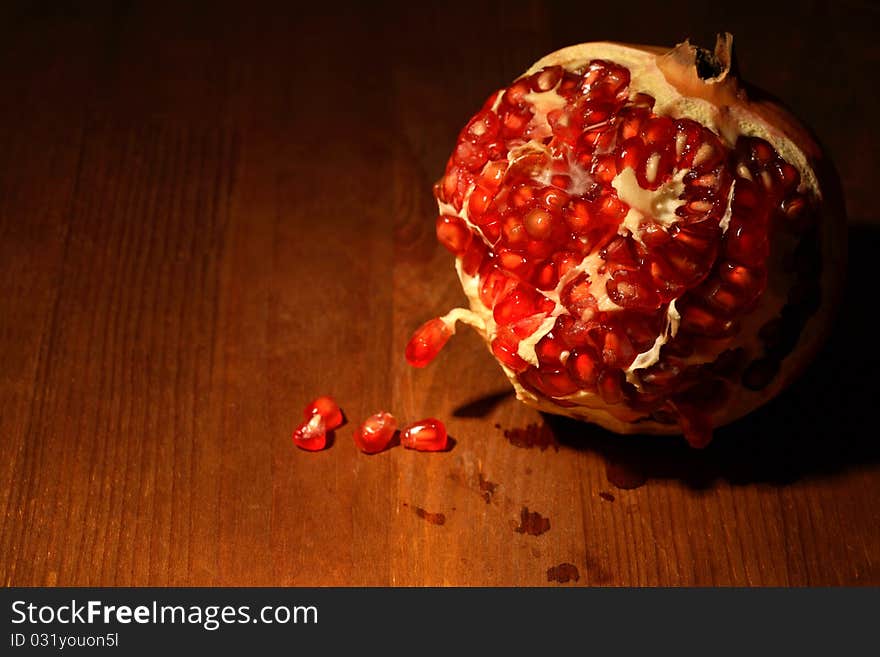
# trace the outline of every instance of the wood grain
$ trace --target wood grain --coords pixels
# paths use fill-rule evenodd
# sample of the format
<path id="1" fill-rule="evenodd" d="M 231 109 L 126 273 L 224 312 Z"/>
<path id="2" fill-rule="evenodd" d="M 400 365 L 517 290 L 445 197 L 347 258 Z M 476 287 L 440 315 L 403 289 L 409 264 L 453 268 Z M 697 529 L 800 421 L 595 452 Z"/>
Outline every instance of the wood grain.
<path id="1" fill-rule="evenodd" d="M 880 17 L 871 3 L 801 3 L 796 14 L 747 8 L 734 17 L 709 3 L 691 3 L 676 14 L 645 2 L 644 19 L 627 26 L 608 8 L 527 3 L 422 7 L 416 4 L 301 11 L 230 3 L 22 3 L 0 9 L 0 331 L 0 582 L 9 585 L 844 585 L 880 583 L 880 450 L 871 420 L 876 356 L 861 354 L 874 335 L 865 300 L 880 229 L 872 193 L 880 145 L 869 127 L 880 109 L 875 91 L 859 91 L 880 60 L 870 27 Z M 413 371 L 401 357 L 409 332 L 425 319 L 463 301 L 448 254 L 435 244 L 431 192 L 460 126 L 487 95 L 551 49 L 579 41 L 605 39 L 672 44 L 689 34 L 705 41 L 717 27 L 735 32 L 744 74 L 793 105 L 831 150 L 841 172 L 852 225 L 849 295 L 832 340 L 803 380 L 761 412 L 724 430 L 709 449 L 697 452 L 672 439 L 625 439 L 573 422 L 544 417 L 517 403 L 480 340 L 463 330 L 433 367 Z M 450 452 L 431 455 L 395 449 L 368 458 L 351 441 L 352 423 L 381 408 L 408 420 L 431 415 L 444 419 L 456 443 Z M 338 397 L 349 419 L 328 450 L 313 454 L 293 449 L 288 437 L 306 401 L 324 391 Z"/>

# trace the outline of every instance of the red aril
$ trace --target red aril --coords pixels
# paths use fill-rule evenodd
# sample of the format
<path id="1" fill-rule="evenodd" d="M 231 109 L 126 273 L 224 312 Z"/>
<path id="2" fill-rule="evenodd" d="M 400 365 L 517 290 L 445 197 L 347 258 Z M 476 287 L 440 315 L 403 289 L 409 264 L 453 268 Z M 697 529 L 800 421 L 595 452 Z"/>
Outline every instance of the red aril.
<path id="1" fill-rule="evenodd" d="M 428 364 L 451 336 L 455 321 L 465 321 L 480 333 L 523 401 L 545 411 L 591 421 L 620 433 L 683 433 L 692 446 L 705 446 L 714 428 L 738 418 L 773 397 L 802 370 L 824 338 L 840 288 L 846 223 L 832 167 L 806 129 L 791 114 L 733 76 L 731 57 L 732 36 L 724 34 L 712 53 L 684 43 L 670 50 L 605 42 L 580 44 L 547 55 L 506 88 L 497 91 L 463 129 L 435 191 L 439 208 L 437 238 L 454 256 L 470 310 L 457 309 L 420 327 L 407 347 L 407 361 L 420 368 Z M 786 341 L 766 339 L 783 317 L 799 317 Z M 719 403 L 694 402 L 694 390 L 723 390 Z M 796 265 L 798 252 L 818 254 L 805 265 Z"/>
<path id="2" fill-rule="evenodd" d="M 381 452 L 388 447 L 397 429 L 397 422 L 393 415 L 383 411 L 370 416 L 355 430 L 353 438 L 355 443 L 361 451 L 370 454 Z"/>
<path id="3" fill-rule="evenodd" d="M 304 411 L 304 416 L 307 421 L 315 415 L 319 415 L 323 418 L 326 431 L 334 430 L 342 425 L 344 419 L 341 409 L 333 398 L 329 396 L 322 396 L 315 399 L 307 405 Z"/>
<path id="4" fill-rule="evenodd" d="M 437 220 L 436 225 L 436 232 L 438 240 L 452 253 L 457 256 L 463 254 L 466 250 L 472 238 L 472 234 L 461 218 L 451 215 L 440 215 Z"/>
<path id="5" fill-rule="evenodd" d="M 325 448 L 327 441 L 326 428 L 323 417 L 320 414 L 316 413 L 307 421 L 296 428 L 293 433 L 292 438 L 294 444 L 300 448 L 309 451 L 319 451 Z"/>
<path id="6" fill-rule="evenodd" d="M 448 437 L 444 424 L 439 420 L 432 418 L 427 418 L 411 424 L 403 429 L 401 435 L 401 443 L 405 448 L 420 451 L 444 451 L 448 445 Z"/>
<path id="7" fill-rule="evenodd" d="M 405 350 L 406 359 L 410 365 L 421 368 L 427 366 L 436 356 L 452 335 L 451 331 L 441 318 L 434 318 L 424 324 L 414 333 Z"/>

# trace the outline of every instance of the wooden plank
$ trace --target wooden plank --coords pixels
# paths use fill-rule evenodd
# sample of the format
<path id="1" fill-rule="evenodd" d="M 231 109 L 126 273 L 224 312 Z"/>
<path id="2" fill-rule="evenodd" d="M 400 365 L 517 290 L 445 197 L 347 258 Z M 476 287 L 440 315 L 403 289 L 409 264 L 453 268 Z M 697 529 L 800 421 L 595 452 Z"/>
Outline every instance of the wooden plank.
<path id="1" fill-rule="evenodd" d="M 806 377 L 769 407 L 720 433 L 710 449 L 694 452 L 673 439 L 626 439 L 582 424 L 543 416 L 518 403 L 482 342 L 463 328 L 432 367 L 415 371 L 402 360 L 403 344 L 419 323 L 464 302 L 448 254 L 434 242 L 432 189 L 459 129 L 484 98 L 546 51 L 575 41 L 604 38 L 672 43 L 689 32 L 705 38 L 717 22 L 713 7 L 698 4 L 682 19 L 646 5 L 644 20 L 627 27 L 609 8 L 537 3 L 296 11 L 229 5 L 138 3 L 81 9 L 23 3 L 2 8 L 0 73 L 7 90 L 0 110 L 0 581 L 7 585 L 823 585 L 880 583 L 880 513 L 875 505 L 880 453 L 869 417 L 876 357 L 854 358 L 854 347 L 874 340 L 865 296 L 880 238 L 868 176 L 879 152 L 873 132 L 853 141 L 850 125 L 871 125 L 879 101 L 850 89 L 870 77 L 876 11 L 860 4 L 841 13 L 819 4 L 797 17 L 770 17 L 760 30 L 749 13 L 731 17 L 747 74 L 799 107 L 841 164 L 853 228 L 849 295 L 835 335 Z M 361 455 L 350 440 L 355 422 L 382 408 L 405 422 L 432 415 L 444 420 L 456 444 L 446 454 L 420 454 L 397 448 L 372 456 Z M 333 393 L 349 417 L 330 449 L 313 455 L 293 448 L 289 434 L 310 397 Z"/>

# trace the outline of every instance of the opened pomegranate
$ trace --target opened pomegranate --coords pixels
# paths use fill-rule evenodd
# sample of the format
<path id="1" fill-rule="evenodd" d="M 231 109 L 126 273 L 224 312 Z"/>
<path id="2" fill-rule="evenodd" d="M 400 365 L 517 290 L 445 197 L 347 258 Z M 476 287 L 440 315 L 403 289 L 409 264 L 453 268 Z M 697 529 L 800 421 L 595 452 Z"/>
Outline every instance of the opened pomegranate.
<path id="1" fill-rule="evenodd" d="M 826 333 L 843 263 L 845 218 L 831 169 L 807 131 L 789 113 L 738 81 L 731 71 L 731 35 L 722 34 L 713 53 L 683 43 L 671 50 L 611 43 L 587 43 L 559 50 L 541 59 L 511 85 L 494 93 L 462 130 L 443 176 L 434 189 L 441 213 L 436 223 L 437 239 L 456 256 L 455 266 L 470 305 L 424 324 L 409 343 L 406 357 L 415 366 L 427 366 L 462 320 L 480 333 L 523 401 L 543 411 L 583 419 L 620 433 L 682 433 L 693 446 L 707 445 L 714 428 L 741 416 L 774 396 L 804 367 Z"/>

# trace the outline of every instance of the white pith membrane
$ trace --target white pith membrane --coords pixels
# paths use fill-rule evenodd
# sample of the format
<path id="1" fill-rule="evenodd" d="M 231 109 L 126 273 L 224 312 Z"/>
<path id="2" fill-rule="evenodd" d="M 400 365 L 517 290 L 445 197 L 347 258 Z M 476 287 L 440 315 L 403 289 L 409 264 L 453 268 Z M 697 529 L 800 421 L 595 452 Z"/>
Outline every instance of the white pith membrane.
<path id="1" fill-rule="evenodd" d="M 727 148 L 733 148 L 738 136 L 753 136 L 766 140 L 782 159 L 794 166 L 800 175 L 799 191 L 817 203 L 821 196 L 817 180 L 806 154 L 785 135 L 742 107 L 728 106 L 721 108 L 701 98 L 685 97 L 669 83 L 657 64 L 656 54 L 614 43 L 591 43 L 560 50 L 538 61 L 521 77 L 527 77 L 549 66 L 559 65 L 569 72 L 581 73 L 591 60 L 599 59 L 626 67 L 630 71 L 629 98 L 645 93 L 655 99 L 652 113 L 674 119 L 692 119 L 717 135 Z M 608 405 L 598 393 L 586 389 L 558 398 L 567 404 L 562 406 L 523 387 L 514 371 L 499 361 L 521 401 L 543 411 L 587 420 L 619 433 L 681 433 L 681 427 L 653 421 L 643 413 L 629 408 L 625 402 Z M 681 218 L 674 212 L 686 202 L 683 197 L 686 169 L 678 170 L 656 190 L 642 189 L 633 170 L 626 167 L 615 176 L 610 185 L 629 209 L 619 227 L 620 234 L 642 242 L 639 227 L 642 220 L 652 219 L 666 231 Z M 740 318 L 741 330 L 729 338 L 703 339 L 693 355 L 682 361 L 687 364 L 711 363 L 730 346 L 741 347 L 750 358 L 762 354 L 757 330 L 780 313 L 788 291 L 785 283 L 774 280 L 769 262 L 771 275 L 756 307 Z M 602 313 L 624 309 L 609 298 L 604 286 L 609 276 L 597 249 L 559 279 L 555 289 L 540 292 L 556 306 L 532 333 L 519 341 L 518 356 L 537 368 L 536 344 L 553 329 L 558 316 L 570 313 L 559 300 L 566 284 L 585 273 Z M 454 264 L 471 309 L 454 309 L 441 319 L 453 330 L 457 320 L 469 324 L 490 344 L 498 332 L 492 310 L 481 301 L 479 273 L 471 277 L 463 269 L 460 256 Z M 529 125 L 532 139 L 508 151 L 508 163 L 526 154 L 547 152 L 542 136 L 553 134 L 546 115 L 565 106 L 567 101 L 554 88 L 544 92 L 530 92 L 524 97 L 535 113 Z M 667 305 L 665 325 L 650 348 L 638 354 L 624 373 L 627 382 L 642 390 L 639 371 L 651 367 L 661 359 L 661 348 L 678 333 L 681 318 L 675 299 Z M 438 201 L 440 213 L 459 217 L 490 249 L 494 246 L 468 215 L 468 201 L 476 183 L 467 190 L 460 212 L 450 204 Z M 591 181 L 590 173 L 571 161 L 567 173 L 572 181 L 567 193 L 573 197 L 584 192 Z M 730 187 L 719 226 L 723 234 L 727 232 L 733 214 L 734 182 Z M 551 171 L 548 167 L 535 172 L 532 179 L 544 186 L 550 185 Z M 497 111 L 505 91 L 497 95 L 492 111 Z M 657 162 L 647 162 L 649 180 Z M 740 390 L 731 390 L 732 397 L 750 393 Z"/>

